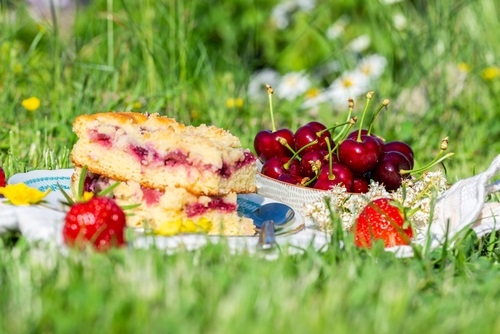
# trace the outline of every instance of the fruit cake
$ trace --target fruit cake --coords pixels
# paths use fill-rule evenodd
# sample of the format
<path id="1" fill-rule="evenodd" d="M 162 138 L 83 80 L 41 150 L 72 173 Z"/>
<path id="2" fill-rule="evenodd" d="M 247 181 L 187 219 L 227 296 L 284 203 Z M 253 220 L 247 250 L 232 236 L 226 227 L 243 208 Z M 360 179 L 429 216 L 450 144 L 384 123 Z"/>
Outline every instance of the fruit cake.
<path id="1" fill-rule="evenodd" d="M 127 219 L 127 225 L 133 227 L 142 227 L 149 228 L 162 235 L 173 235 L 179 233 L 204 233 L 220 235 L 255 235 L 255 228 L 252 220 L 244 217 L 239 217 L 237 213 L 237 194 L 233 192 L 225 195 L 201 196 L 193 195 L 184 188 L 167 186 L 163 191 L 146 187 L 134 181 L 124 181 L 114 188 L 112 194 L 116 202 L 121 206 L 126 206 L 140 203 L 140 206 L 133 209 Z M 98 192 L 106 188 L 117 181 L 87 171 L 84 184 L 84 191 Z M 72 191 L 75 193 L 82 168 L 75 168 L 72 178 Z"/>
<path id="2" fill-rule="evenodd" d="M 170 118 L 156 114 L 145 114 L 129 112 L 108 112 L 78 116 L 73 123 L 73 130 L 79 138 L 71 151 L 71 158 L 75 166 L 87 166 L 88 171 L 120 181 L 134 181 L 145 187 L 162 191 L 175 187 L 181 187 L 195 195 L 221 195 L 233 193 L 249 193 L 255 191 L 256 158 L 249 150 L 242 147 L 239 139 L 227 131 L 213 126 L 201 125 L 196 127 L 184 125 Z"/>

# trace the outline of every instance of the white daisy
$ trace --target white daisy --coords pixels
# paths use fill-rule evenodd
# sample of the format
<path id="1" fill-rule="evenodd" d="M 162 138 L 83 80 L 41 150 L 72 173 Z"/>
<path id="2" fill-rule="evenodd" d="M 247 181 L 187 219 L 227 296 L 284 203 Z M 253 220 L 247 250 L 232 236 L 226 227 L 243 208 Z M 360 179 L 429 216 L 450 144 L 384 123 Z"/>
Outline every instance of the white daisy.
<path id="1" fill-rule="evenodd" d="M 280 81 L 280 74 L 276 71 L 272 69 L 267 68 L 255 73 L 251 78 L 247 90 L 247 94 L 249 99 L 253 101 L 263 101 L 267 100 L 268 94 L 266 88 L 266 84 L 268 84 L 273 88 L 277 86 Z"/>
<path id="2" fill-rule="evenodd" d="M 370 46 L 371 42 L 371 40 L 369 36 L 365 34 L 366 35 L 361 35 L 358 37 L 354 39 L 347 45 L 347 49 L 354 52 L 359 53 L 363 52 L 364 51 Z"/>
<path id="3" fill-rule="evenodd" d="M 344 33 L 345 29 L 349 22 L 349 19 L 347 15 L 342 15 L 327 29 L 326 34 L 327 38 L 334 40 L 340 37 Z"/>
<path id="4" fill-rule="evenodd" d="M 364 94 L 369 90 L 370 80 L 365 74 L 358 70 L 350 71 L 344 73 L 331 84 L 327 89 L 329 98 L 331 103 L 336 106 L 347 106 L 347 102 L 349 98 L 355 98 Z"/>
<path id="5" fill-rule="evenodd" d="M 407 20 L 405 16 L 404 15 L 400 13 L 396 13 L 393 17 L 393 23 L 394 27 L 398 30 L 402 30 L 406 28 L 408 24 L 407 25 Z"/>
<path id="6" fill-rule="evenodd" d="M 294 100 L 298 97 L 306 92 L 311 86 L 311 82 L 308 76 L 303 72 L 290 72 L 282 77 L 279 83 L 274 90 L 276 95 L 280 98 L 288 100 Z"/>
<path id="7" fill-rule="evenodd" d="M 306 100 L 302 103 L 301 108 L 306 109 L 315 109 L 321 105 L 322 104 L 330 101 L 330 93 L 326 90 L 324 90 L 313 96 L 306 96 Z"/>
<path id="8" fill-rule="evenodd" d="M 314 0 L 287 0 L 275 6 L 272 10 L 271 14 L 271 18 L 278 28 L 279 29 L 283 29 L 287 28 L 290 23 L 291 17 L 294 12 L 299 11 L 308 11 L 313 10 L 316 4 Z"/>
<path id="9" fill-rule="evenodd" d="M 386 57 L 376 54 L 364 57 L 359 63 L 356 69 L 367 76 L 370 80 L 374 80 L 379 78 L 383 72 L 387 63 Z"/>

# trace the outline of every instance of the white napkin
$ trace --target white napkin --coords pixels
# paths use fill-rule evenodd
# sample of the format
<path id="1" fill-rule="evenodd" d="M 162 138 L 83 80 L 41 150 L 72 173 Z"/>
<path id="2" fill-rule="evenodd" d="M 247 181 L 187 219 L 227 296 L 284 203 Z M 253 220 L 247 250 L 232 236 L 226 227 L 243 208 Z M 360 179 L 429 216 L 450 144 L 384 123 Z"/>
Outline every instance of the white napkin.
<path id="1" fill-rule="evenodd" d="M 52 242 L 58 244 L 62 244 L 62 237 L 61 233 L 65 212 L 58 211 L 40 206 L 16 206 L 8 204 L 3 200 L 0 204 L 0 234 L 9 231 L 20 231 L 24 238 L 31 242 L 44 241 Z"/>
<path id="2" fill-rule="evenodd" d="M 0 234 L 10 231 L 19 231 L 30 242 L 43 242 L 63 246 L 62 231 L 65 213 L 42 206 L 13 206 L 2 200 L 0 204 Z M 232 253 L 245 252 L 253 254 L 257 248 L 258 237 L 219 237 L 191 234 L 168 237 L 156 236 L 145 236 L 137 233 L 129 245 L 134 248 L 144 248 L 155 247 L 171 253 L 180 249 L 193 250 L 206 246 L 209 242 L 216 243 L 225 239 Z M 276 237 L 278 243 L 284 252 L 291 254 L 300 253 L 310 246 L 319 251 L 326 250 L 330 239 L 328 235 L 323 232 L 309 229 L 305 229 L 297 233 Z"/>
<path id="3" fill-rule="evenodd" d="M 496 192 L 500 190 L 500 183 L 497 182 L 489 184 L 490 180 L 500 171 L 500 154 L 492 162 L 487 170 L 477 175 L 457 182 L 437 199 L 432 222 L 427 235 L 420 235 L 416 242 L 422 244 L 428 242 L 428 238 L 430 238 L 432 248 L 439 247 L 447 239 L 452 244 L 455 237 L 465 229 L 472 228 L 478 236 L 482 236 L 500 228 L 500 203 L 493 202 L 486 203 L 488 194 Z"/>

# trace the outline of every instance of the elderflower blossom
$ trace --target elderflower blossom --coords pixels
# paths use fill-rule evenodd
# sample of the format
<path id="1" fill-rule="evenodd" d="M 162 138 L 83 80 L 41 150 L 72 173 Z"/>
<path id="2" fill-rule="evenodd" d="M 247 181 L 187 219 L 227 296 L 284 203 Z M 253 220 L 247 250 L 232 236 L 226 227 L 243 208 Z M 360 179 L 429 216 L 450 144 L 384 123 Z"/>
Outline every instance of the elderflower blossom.
<path id="1" fill-rule="evenodd" d="M 442 194 L 446 189 L 446 179 L 441 171 L 424 173 L 420 179 L 408 179 L 403 181 L 403 186 L 393 192 L 389 192 L 385 190 L 384 186 L 376 182 L 371 183 L 369 191 L 364 194 L 357 194 L 347 193 L 343 186 L 337 186 L 330 190 L 328 194 L 324 199 L 310 203 L 304 205 L 302 212 L 307 217 L 311 218 L 320 229 L 327 232 L 331 232 L 331 226 L 330 212 L 326 202 L 327 200 L 333 213 L 338 215 L 341 220 L 344 229 L 347 230 L 353 226 L 357 217 L 363 209 L 369 202 L 379 198 L 390 198 L 400 203 L 410 211 L 416 211 L 408 217 L 413 226 L 418 229 L 424 228 L 429 222 L 433 197 Z"/>
<path id="2" fill-rule="evenodd" d="M 22 183 L 7 185 L 4 187 L 0 187 L 0 195 L 4 195 L 8 200 L 12 204 L 18 206 L 27 206 L 33 204 L 37 204 L 41 202 L 48 194 L 51 190 L 50 188 L 43 192 L 35 188 L 28 187 L 26 184 Z"/>
<path id="3" fill-rule="evenodd" d="M 37 110 L 40 106 L 41 102 L 40 101 L 37 97 L 29 97 L 31 98 L 24 99 L 21 103 L 24 108 L 28 111 L 33 112 Z"/>

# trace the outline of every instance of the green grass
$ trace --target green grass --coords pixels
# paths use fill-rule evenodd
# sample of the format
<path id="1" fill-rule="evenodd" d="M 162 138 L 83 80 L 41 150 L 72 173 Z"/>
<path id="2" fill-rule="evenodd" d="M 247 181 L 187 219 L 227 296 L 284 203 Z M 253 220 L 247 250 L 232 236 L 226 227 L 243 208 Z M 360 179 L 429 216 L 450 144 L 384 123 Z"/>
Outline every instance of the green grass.
<path id="1" fill-rule="evenodd" d="M 229 130 L 240 138 L 244 146 L 250 147 L 257 131 L 270 127 L 267 103 L 250 102 L 245 93 L 250 75 L 260 67 L 273 67 L 284 74 L 295 69 L 310 72 L 335 59 L 346 71 L 354 60 L 345 46 L 351 39 L 367 32 L 373 41 L 367 53 L 384 54 L 389 64 L 374 88 L 376 105 L 386 98 L 392 100 L 388 110 L 381 113 L 375 124 L 378 133 L 388 139 L 402 139 L 413 145 L 419 164 L 432 160 L 443 137 L 449 136 L 454 157 L 445 162 L 449 183 L 482 171 L 500 151 L 498 112 L 500 105 L 500 83 L 498 74 L 485 79 L 483 70 L 499 66 L 500 47 L 497 40 L 499 7 L 494 0 L 460 1 L 406 1 L 388 6 L 378 1 L 318 1 L 313 11 L 298 13 L 288 29 L 278 30 L 268 18 L 276 2 L 262 1 L 136 1 L 94 1 L 88 8 L 78 8 L 75 21 L 55 28 L 32 20 L 20 1 L 0 2 L 0 162 L 8 175 L 36 169 L 71 168 L 69 153 L 76 138 L 70 128 L 76 115 L 111 110 L 155 111 L 189 124 L 211 123 Z M 280 256 L 271 262 L 248 254 L 231 255 L 227 245 L 210 245 L 198 251 L 181 251 L 170 255 L 159 249 L 124 249 L 105 254 L 71 252 L 67 255 L 43 245 L 32 245 L 19 236 L 2 236 L 0 248 L 0 332 L 203 332 L 214 333 L 237 332 L 343 332 L 418 333 L 497 332 L 500 328 L 497 308 L 500 289 L 499 251 L 497 234 L 480 240 L 468 233 L 447 252 L 436 251 L 411 259 L 398 259 L 378 248 L 368 253 L 351 247 L 347 236 L 345 249 L 333 243 L 324 254 L 308 248 L 302 255 Z M 277 124 L 294 129 L 304 122 L 314 119 L 330 124 L 343 120 L 345 111 L 322 107 L 315 117 L 298 108 L 299 102 L 273 99 Z M 416 111 L 397 103 L 401 94 L 418 86 L 425 90 L 425 106 Z M 335 43 L 324 38 L 324 31 L 343 13 L 351 19 L 343 37 Z M 41 107 L 32 113 L 23 108 L 20 101 L 33 95 L 41 99 Z M 403 30 L 395 29 L 393 17 L 396 13 L 405 16 L 409 25 Z M 456 76 L 456 68 L 461 62 L 470 68 L 462 85 Z M 244 107 L 227 108 L 226 99 L 244 98 Z"/>

